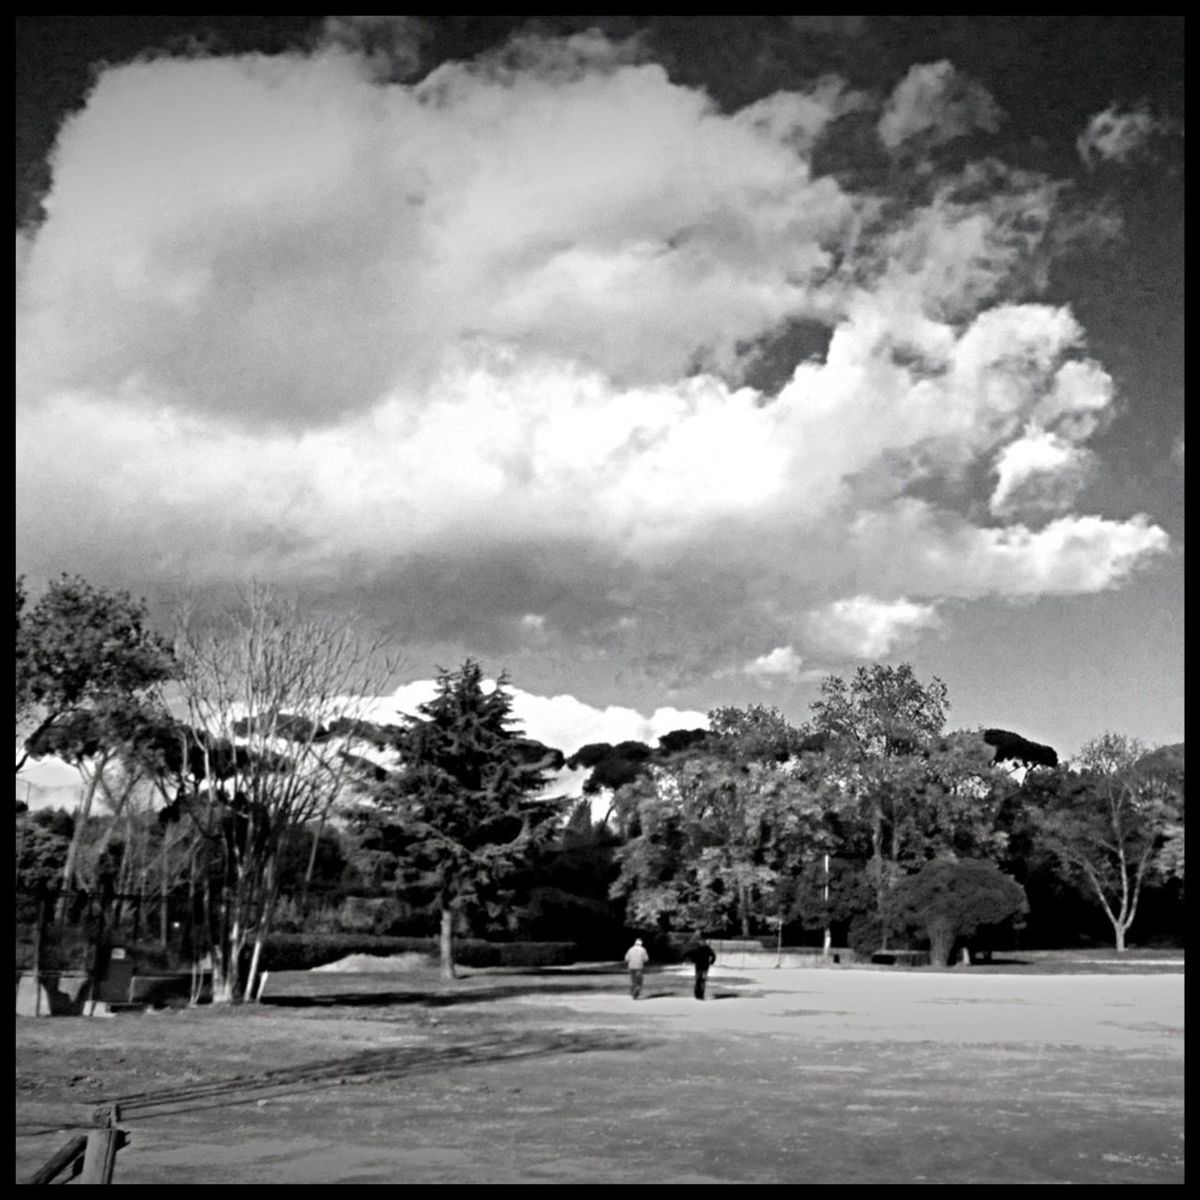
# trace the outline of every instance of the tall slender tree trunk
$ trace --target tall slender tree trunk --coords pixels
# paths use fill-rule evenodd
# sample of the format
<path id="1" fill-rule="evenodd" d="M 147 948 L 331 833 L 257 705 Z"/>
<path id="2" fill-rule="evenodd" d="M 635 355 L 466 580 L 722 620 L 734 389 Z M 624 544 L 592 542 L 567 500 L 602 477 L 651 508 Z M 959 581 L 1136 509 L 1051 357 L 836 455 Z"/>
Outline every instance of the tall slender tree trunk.
<path id="1" fill-rule="evenodd" d="M 63 885 L 58 916 L 60 924 L 64 922 L 70 899 L 75 874 L 79 848 L 95 794 L 99 784 L 103 764 L 97 763 L 86 785 L 78 807 L 63 873 Z"/>
<path id="2" fill-rule="evenodd" d="M 247 1003 L 256 999 L 255 990 L 262 954 L 262 950 L 271 927 L 277 896 L 277 883 L 273 856 L 265 867 L 266 886 L 257 924 L 253 950 L 246 981 L 243 998 Z"/>
<path id="3" fill-rule="evenodd" d="M 163 829 L 160 850 L 160 944 L 164 950 L 168 948 L 169 940 L 169 911 L 168 862 L 167 830 Z"/>
<path id="4" fill-rule="evenodd" d="M 452 936 L 453 914 L 443 899 L 440 916 L 439 952 L 441 977 L 446 980 L 456 979 L 453 957 Z"/>

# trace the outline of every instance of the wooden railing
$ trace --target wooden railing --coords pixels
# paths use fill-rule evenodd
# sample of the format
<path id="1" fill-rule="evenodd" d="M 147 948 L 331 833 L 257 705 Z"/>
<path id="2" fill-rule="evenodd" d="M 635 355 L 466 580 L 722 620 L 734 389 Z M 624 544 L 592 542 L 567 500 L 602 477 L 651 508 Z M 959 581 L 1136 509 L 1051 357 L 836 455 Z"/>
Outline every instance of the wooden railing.
<path id="1" fill-rule="evenodd" d="M 103 1106 L 95 1111 L 96 1126 L 86 1134 L 78 1135 L 58 1151 L 27 1181 L 31 1184 L 47 1184 L 62 1182 L 79 1177 L 79 1182 L 87 1184 L 111 1184 L 117 1151 L 129 1142 L 129 1134 L 116 1125 L 119 1115 L 119 1107 L 115 1104 Z"/>

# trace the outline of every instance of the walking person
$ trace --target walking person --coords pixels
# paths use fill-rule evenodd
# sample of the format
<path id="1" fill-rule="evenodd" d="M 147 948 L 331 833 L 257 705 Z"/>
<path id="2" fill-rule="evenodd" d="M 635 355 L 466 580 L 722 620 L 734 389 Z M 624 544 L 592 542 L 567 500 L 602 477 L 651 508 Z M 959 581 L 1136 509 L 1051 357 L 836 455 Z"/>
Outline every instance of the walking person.
<path id="1" fill-rule="evenodd" d="M 708 972 L 717 958 L 712 948 L 707 942 L 700 938 L 695 943 L 685 954 L 685 958 L 693 964 L 695 973 L 694 984 L 694 997 L 699 1000 L 704 1000 Z"/>
<path id="2" fill-rule="evenodd" d="M 643 975 L 645 967 L 649 960 L 649 955 L 643 945 L 642 939 L 638 938 L 625 954 L 624 959 L 630 973 L 630 987 L 631 995 L 634 1000 L 638 999 L 643 985 Z"/>

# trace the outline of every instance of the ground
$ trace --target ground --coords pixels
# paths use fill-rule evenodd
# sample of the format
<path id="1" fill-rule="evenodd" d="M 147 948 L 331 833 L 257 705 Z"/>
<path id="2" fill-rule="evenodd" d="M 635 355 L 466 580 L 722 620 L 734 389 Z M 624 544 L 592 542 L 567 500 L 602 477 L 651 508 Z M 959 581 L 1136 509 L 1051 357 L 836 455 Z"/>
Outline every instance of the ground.
<path id="1" fill-rule="evenodd" d="M 27 1179 L 104 1102 L 118 1101 L 131 1141 L 116 1157 L 115 1183 L 717 1183 L 1183 1183 L 1183 957 L 1142 955 L 1107 965 L 1099 955 L 1071 974 L 1045 973 L 1036 961 L 948 970 L 821 967 L 724 971 L 714 967 L 706 1002 L 692 999 L 690 973 L 675 967 L 649 973 L 641 1000 L 632 1001 L 619 967 L 599 965 L 532 972 L 472 971 L 448 986 L 423 969 L 391 974 L 291 973 L 270 977 L 263 1005 L 125 1014 L 112 1018 L 17 1018 L 17 1180 Z"/>

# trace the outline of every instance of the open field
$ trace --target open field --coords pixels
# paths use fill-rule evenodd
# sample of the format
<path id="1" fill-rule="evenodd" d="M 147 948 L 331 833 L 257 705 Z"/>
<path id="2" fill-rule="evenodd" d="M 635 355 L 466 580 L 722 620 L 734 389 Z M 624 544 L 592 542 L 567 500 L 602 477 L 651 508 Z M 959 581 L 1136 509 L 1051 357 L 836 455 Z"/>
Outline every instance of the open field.
<path id="1" fill-rule="evenodd" d="M 836 968 L 713 970 L 708 1002 L 692 1000 L 688 973 L 676 967 L 649 973 L 642 1000 L 628 998 L 623 971 L 602 965 L 537 971 L 472 971 L 451 987 L 425 969 L 389 975 L 298 973 L 271 977 L 265 1005 L 231 1010 L 204 1008 L 114 1018 L 17 1019 L 17 1179 L 27 1178 L 102 1101 L 120 1100 L 131 1143 L 117 1155 L 115 1183 L 771 1182 L 776 1183 L 1183 1183 L 1183 957 L 1146 953 L 1108 973 L 1097 953 L 1085 973 L 1055 974 L 1053 961 L 943 971 Z"/>

